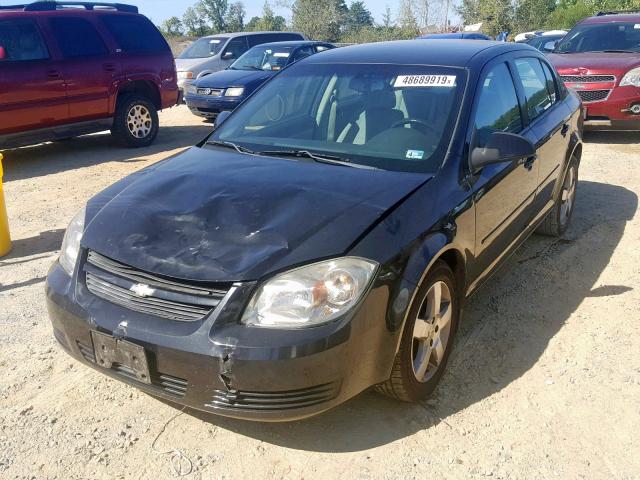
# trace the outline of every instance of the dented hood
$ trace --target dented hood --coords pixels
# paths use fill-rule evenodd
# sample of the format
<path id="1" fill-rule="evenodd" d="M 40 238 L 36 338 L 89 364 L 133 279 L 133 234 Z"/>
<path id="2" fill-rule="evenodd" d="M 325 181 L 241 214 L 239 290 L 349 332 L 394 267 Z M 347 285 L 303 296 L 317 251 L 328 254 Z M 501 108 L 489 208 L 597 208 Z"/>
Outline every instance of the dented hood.
<path id="1" fill-rule="evenodd" d="M 195 148 L 128 177 L 108 188 L 89 202 L 83 246 L 136 268 L 162 275 L 190 280 L 216 282 L 255 280 L 274 271 L 322 258 L 343 254 L 373 224 L 389 209 L 429 179 L 429 175 L 359 169 L 304 161 L 246 155 L 219 148 Z"/>

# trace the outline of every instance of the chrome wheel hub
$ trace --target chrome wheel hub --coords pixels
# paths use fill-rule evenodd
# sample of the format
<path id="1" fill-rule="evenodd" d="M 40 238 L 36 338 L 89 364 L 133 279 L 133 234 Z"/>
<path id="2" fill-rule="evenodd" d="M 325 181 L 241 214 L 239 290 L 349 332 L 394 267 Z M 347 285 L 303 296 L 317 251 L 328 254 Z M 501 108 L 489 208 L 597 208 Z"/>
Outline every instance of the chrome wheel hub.
<path id="1" fill-rule="evenodd" d="M 451 331 L 451 323 L 453 312 L 451 302 L 451 291 L 445 282 L 438 281 L 429 289 L 421 307 L 414 325 L 412 345 L 412 362 L 414 375 L 418 381 L 424 383 L 431 379 L 443 362 Z"/>
<path id="2" fill-rule="evenodd" d="M 568 222 L 574 203 L 576 190 L 577 178 L 575 167 L 571 166 L 567 172 L 562 189 L 560 211 L 560 221 L 563 226 Z"/>
<path id="3" fill-rule="evenodd" d="M 134 105 L 129 111 L 127 115 L 127 127 L 132 135 L 137 138 L 144 138 L 149 135 L 152 129 L 152 119 L 149 111 L 144 105 Z"/>

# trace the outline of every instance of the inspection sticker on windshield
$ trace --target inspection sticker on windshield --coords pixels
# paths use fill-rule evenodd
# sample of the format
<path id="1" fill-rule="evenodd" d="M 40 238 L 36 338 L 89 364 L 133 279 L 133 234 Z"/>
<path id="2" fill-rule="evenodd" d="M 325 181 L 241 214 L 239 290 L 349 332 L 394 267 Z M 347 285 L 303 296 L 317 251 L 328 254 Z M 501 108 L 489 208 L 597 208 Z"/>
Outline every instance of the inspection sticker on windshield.
<path id="1" fill-rule="evenodd" d="M 455 86 L 456 75 L 399 75 L 394 84 L 394 88 L 403 87 L 442 87 L 451 88 Z"/>
<path id="2" fill-rule="evenodd" d="M 420 150 L 408 150 L 406 154 L 406 158 L 409 159 L 415 160 L 419 160 L 423 159 L 424 155 L 424 151 Z"/>

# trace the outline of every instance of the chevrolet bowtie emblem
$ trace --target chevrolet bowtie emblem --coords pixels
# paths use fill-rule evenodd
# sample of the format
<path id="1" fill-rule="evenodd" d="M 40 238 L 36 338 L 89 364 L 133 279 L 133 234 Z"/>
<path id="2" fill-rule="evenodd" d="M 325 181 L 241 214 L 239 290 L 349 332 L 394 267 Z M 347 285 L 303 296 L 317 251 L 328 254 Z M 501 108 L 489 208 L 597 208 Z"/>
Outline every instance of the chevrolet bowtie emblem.
<path id="1" fill-rule="evenodd" d="M 138 283 L 130 287 L 130 291 L 131 291 L 140 297 L 148 297 L 154 294 L 156 290 L 152 288 L 148 285 L 140 283 Z"/>

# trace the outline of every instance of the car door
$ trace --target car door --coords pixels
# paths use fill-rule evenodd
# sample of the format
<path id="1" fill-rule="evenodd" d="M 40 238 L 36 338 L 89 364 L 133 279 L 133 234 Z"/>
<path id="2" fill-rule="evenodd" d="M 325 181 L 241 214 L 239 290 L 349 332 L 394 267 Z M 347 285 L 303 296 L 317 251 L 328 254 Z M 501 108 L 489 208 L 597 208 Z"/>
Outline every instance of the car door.
<path id="1" fill-rule="evenodd" d="M 88 19 L 75 16 L 52 16 L 48 19 L 51 36 L 55 39 L 59 53 L 62 59 L 61 69 L 66 81 L 69 106 L 69 118 L 71 122 L 75 122 L 105 117 L 109 116 L 109 103 L 110 93 L 114 78 L 118 74 L 119 66 L 110 55 L 109 49 L 93 24 Z"/>
<path id="2" fill-rule="evenodd" d="M 535 197 L 538 178 L 538 164 L 534 158 L 524 158 L 486 166 L 470 177 L 473 187 L 473 196 L 476 208 L 476 235 L 475 248 L 476 260 L 473 275 L 479 283 L 509 250 L 523 232 L 531 218 L 531 206 Z M 510 66 L 505 60 L 499 60 L 491 63 L 483 69 L 475 97 L 470 136 L 471 140 L 470 151 L 477 147 L 483 148 L 492 132 L 503 131 L 521 135 L 532 140 L 534 135 L 526 125 L 521 103 L 519 99 Z"/>
<path id="3" fill-rule="evenodd" d="M 526 104 L 526 114 L 534 133 L 539 165 L 537 193 L 534 208 L 536 214 L 543 212 L 553 201 L 553 190 L 561 168 L 564 162 L 570 139 L 568 135 L 570 112 L 561 100 L 555 77 L 551 69 L 543 59 L 531 57 L 523 57 L 514 59 L 516 75 L 522 88 Z"/>
<path id="4" fill-rule="evenodd" d="M 14 133 L 48 127 L 63 123 L 68 120 L 68 109 L 64 79 L 61 73 L 59 63 L 50 53 L 39 25 L 32 19 L 6 19 L 0 21 L 0 96 L 0 135 Z"/>

